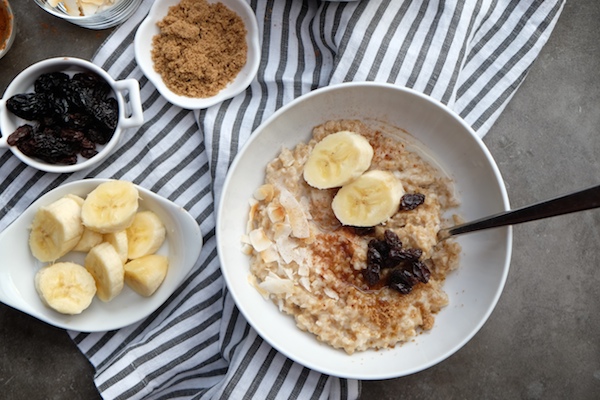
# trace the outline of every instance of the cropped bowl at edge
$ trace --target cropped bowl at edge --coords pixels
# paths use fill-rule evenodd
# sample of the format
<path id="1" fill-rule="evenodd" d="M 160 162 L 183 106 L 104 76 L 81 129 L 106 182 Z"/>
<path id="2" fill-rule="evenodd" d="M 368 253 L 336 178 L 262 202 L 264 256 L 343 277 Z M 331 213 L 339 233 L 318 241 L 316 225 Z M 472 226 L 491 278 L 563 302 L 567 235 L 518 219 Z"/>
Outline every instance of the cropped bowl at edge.
<path id="1" fill-rule="evenodd" d="M 272 302 L 265 300 L 249 282 L 249 257 L 242 252 L 240 239 L 245 234 L 250 200 L 256 188 L 264 182 L 266 165 L 280 153 L 282 146 L 293 148 L 299 143 L 308 141 L 314 127 L 332 119 L 359 119 L 372 124 L 401 128 L 413 137 L 408 139 L 427 154 L 454 182 L 461 205 L 455 212 L 468 221 L 506 210 L 509 206 L 508 197 L 498 168 L 484 144 L 461 118 L 439 102 L 415 91 L 389 84 L 372 83 L 346 83 L 319 89 L 300 97 L 282 108 L 257 128 L 231 165 L 218 204 L 216 236 L 222 271 L 230 292 L 241 312 L 261 336 L 275 348 L 293 360 L 309 368 L 329 375 L 358 379 L 386 379 L 408 375 L 431 367 L 455 353 L 473 337 L 490 316 L 502 292 L 509 269 L 512 241 L 511 227 L 499 228 L 456 238 L 462 248 L 459 268 L 448 275 L 443 287 L 449 298 L 449 304 L 437 314 L 433 329 L 419 334 L 410 341 L 389 349 L 358 352 L 351 355 L 320 342 L 312 335 L 296 327 L 293 317 L 280 312 Z"/>

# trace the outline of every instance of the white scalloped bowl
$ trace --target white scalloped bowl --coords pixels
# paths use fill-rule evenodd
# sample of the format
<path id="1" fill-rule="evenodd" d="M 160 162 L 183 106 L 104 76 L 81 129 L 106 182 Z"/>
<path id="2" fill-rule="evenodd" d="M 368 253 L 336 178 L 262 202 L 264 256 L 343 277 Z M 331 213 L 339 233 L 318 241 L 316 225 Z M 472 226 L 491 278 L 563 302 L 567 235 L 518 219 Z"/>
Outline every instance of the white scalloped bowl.
<path id="1" fill-rule="evenodd" d="M 245 232 L 250 200 L 256 188 L 264 182 L 266 164 L 277 156 L 283 146 L 290 148 L 309 140 L 313 127 L 333 119 L 359 119 L 369 123 L 400 128 L 412 135 L 408 140 L 431 158 L 454 180 L 461 204 L 457 212 L 468 221 L 509 209 L 508 197 L 499 171 L 487 148 L 468 125 L 444 105 L 416 91 L 389 84 L 372 83 L 346 83 L 315 90 L 284 106 L 257 128 L 231 165 L 218 204 L 216 235 L 222 271 L 230 292 L 242 314 L 261 336 L 275 348 L 293 360 L 307 367 L 329 375 L 358 379 L 386 379 L 408 375 L 435 365 L 455 353 L 473 337 L 489 317 L 501 294 L 508 274 L 512 241 L 511 227 L 498 228 L 457 237 L 462 247 L 460 267 L 448 275 L 443 287 L 449 298 L 449 304 L 438 313 L 433 329 L 420 334 L 408 342 L 390 349 L 359 352 L 349 355 L 320 342 L 311 334 L 297 328 L 292 317 L 283 313 L 271 302 L 265 300 L 249 282 L 249 257 L 242 253 L 240 239 Z"/>
<path id="2" fill-rule="evenodd" d="M 246 64 L 234 79 L 215 96 L 203 98 L 194 98 L 176 94 L 167 87 L 159 73 L 155 71 L 151 55 L 152 49 L 152 38 L 161 32 L 156 24 L 166 16 L 170 7 L 178 4 L 181 0 L 156 0 L 145 20 L 139 26 L 135 36 L 134 46 L 136 61 L 144 74 L 156 88 L 162 96 L 166 98 L 169 102 L 185 109 L 204 109 L 233 97 L 246 90 L 256 75 L 260 61 L 260 43 L 258 25 L 253 11 L 244 0 L 208 0 L 209 3 L 221 3 L 239 15 L 246 27 L 246 39 L 248 50 Z"/>

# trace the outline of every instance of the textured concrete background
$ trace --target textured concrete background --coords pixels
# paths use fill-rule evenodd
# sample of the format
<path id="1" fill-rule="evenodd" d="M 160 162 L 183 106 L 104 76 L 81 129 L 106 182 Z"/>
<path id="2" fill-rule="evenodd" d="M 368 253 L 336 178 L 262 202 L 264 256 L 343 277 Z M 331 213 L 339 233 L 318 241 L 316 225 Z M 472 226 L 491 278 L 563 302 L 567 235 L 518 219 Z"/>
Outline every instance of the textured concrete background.
<path id="1" fill-rule="evenodd" d="M 507 284 L 497 307 L 480 332 L 463 348 L 444 362 L 423 372 L 395 380 L 364 382 L 362 399 L 600 399 L 600 230 L 600 209 L 515 226 L 513 258 Z M 517 207 L 595 184 L 600 184 L 600 75 L 600 3 L 596 0 L 573 0 L 567 3 L 553 34 L 516 96 L 484 140 L 497 162 L 505 180 L 512 206 Z M 93 399 L 99 397 L 93 384 L 93 369 L 64 332 L 0 304 L 0 399 Z M 89 59 L 110 32 L 84 30 L 54 18 L 35 7 L 31 1 L 12 0 L 18 20 L 18 38 L 9 54 L 0 61 L 0 93 L 18 72 L 33 62 L 53 56 L 70 55 Z"/>

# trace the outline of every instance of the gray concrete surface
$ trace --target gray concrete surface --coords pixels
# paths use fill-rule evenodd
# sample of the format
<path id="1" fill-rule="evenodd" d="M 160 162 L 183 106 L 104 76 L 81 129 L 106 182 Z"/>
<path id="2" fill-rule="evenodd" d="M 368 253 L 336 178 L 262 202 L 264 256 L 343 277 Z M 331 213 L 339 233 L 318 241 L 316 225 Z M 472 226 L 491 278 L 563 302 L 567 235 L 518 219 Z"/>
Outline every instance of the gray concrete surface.
<path id="1" fill-rule="evenodd" d="M 496 309 L 479 333 L 463 348 L 444 362 L 421 373 L 393 380 L 364 382 L 362 399 L 600 399 L 600 209 L 531 223 L 515 227 L 513 258 L 507 285 Z M 553 34 L 523 85 L 485 139 L 503 174 L 513 208 L 591 185 L 600 183 L 600 3 L 596 0 L 569 0 Z M 99 397 L 93 384 L 93 369 L 62 330 L 51 327 L 10 308 L 0 304 L 0 399 L 93 399 Z M 67 54 L 89 58 L 109 32 L 82 30 L 46 15 L 29 1 L 12 0 L 19 23 L 19 36 L 11 52 L 0 61 L 0 92 L 17 73 L 31 63 L 47 57 Z"/>

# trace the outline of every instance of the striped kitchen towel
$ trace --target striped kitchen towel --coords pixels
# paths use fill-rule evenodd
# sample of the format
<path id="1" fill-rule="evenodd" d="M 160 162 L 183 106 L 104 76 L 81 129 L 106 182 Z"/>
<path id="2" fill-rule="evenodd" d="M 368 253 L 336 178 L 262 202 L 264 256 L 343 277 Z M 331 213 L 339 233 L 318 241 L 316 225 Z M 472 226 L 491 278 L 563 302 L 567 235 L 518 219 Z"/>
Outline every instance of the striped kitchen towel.
<path id="1" fill-rule="evenodd" d="M 345 81 L 386 81 L 413 88 L 442 101 L 458 113 L 483 137 L 519 87 L 558 19 L 565 0 L 364 0 L 349 2 L 328 2 L 316 0 L 250 0 L 262 33 L 262 59 L 258 75 L 246 91 L 232 99 L 196 113 L 166 103 L 134 62 L 133 40 L 136 29 L 154 1 L 144 0 L 137 13 L 110 36 L 92 60 L 107 70 L 115 79 L 136 78 L 140 82 L 146 124 L 125 134 L 121 147 L 99 167 L 67 175 L 46 174 L 25 166 L 7 152 L 0 156 L 1 194 L 8 206 L 1 210 L 0 230 L 9 225 L 36 197 L 64 182 L 89 177 L 108 177 L 132 181 L 171 200 L 188 210 L 199 222 L 206 243 L 192 273 L 168 301 L 146 320 L 116 331 L 89 334 L 70 331 L 72 339 L 96 368 L 95 384 L 106 399 L 169 399 L 178 398 L 227 399 L 358 398 L 361 382 L 323 375 L 291 361 L 264 342 L 238 312 L 220 273 L 215 236 L 215 204 L 230 163 L 256 127 L 282 105 L 316 88 Z M 20 182 L 33 183 L 25 188 Z"/>

